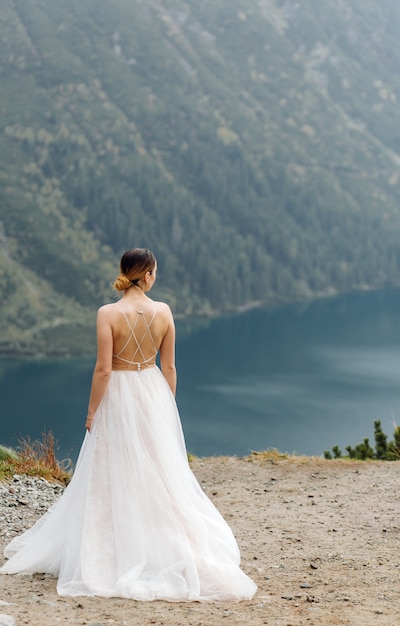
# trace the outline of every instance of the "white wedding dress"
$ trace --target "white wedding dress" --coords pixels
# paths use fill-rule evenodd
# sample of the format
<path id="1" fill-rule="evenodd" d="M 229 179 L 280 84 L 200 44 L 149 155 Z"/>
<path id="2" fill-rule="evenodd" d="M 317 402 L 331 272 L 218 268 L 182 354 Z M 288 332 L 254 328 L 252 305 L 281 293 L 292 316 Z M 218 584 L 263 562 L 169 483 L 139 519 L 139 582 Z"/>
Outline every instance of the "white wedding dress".
<path id="1" fill-rule="evenodd" d="M 189 466 L 179 416 L 174 398 L 164 377 L 156 365 L 139 371 L 113 370 L 106 393 L 96 414 L 91 432 L 86 433 L 72 480 L 57 503 L 29 530 L 12 540 L 4 552 L 8 559 L 1 569 L 1 573 L 38 572 L 51 574 L 58 578 L 57 592 L 66 596 L 92 595 L 130 598 L 138 600 L 209 601 L 251 599 L 257 586 L 239 567 L 240 557 L 236 541 L 228 525 L 202 490 Z"/>

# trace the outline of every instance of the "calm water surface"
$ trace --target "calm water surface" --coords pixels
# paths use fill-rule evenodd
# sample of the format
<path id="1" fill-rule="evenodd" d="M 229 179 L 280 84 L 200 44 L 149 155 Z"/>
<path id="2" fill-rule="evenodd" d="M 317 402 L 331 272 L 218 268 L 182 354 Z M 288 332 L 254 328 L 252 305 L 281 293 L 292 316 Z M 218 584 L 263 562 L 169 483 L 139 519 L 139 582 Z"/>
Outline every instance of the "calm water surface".
<path id="1" fill-rule="evenodd" d="M 198 455 L 223 454 L 244 455 L 250 451 L 275 447 L 283 451 L 318 455 L 336 443 L 341 447 L 358 443 L 366 436 L 373 438 L 373 421 L 380 418 L 385 432 L 392 435 L 394 422 L 400 423 L 400 290 L 355 294 L 272 310 L 255 310 L 240 316 L 191 324 L 178 324 L 177 358 L 178 374 L 178 401 L 188 449 Z M 59 443 L 59 457 L 76 458 L 83 436 L 93 359 L 0 362 L 0 442 L 15 446 L 19 435 L 37 437 L 45 429 L 52 429 Z"/>

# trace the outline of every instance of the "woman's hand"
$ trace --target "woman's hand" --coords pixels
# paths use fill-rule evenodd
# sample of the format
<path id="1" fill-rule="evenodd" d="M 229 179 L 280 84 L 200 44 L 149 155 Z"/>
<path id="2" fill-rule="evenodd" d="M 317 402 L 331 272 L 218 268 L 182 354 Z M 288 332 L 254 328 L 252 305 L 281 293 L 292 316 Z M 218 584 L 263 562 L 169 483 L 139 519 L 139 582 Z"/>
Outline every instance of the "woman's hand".
<path id="1" fill-rule="evenodd" d="M 94 418 L 93 417 L 87 416 L 85 427 L 88 432 L 92 431 L 91 430 Z"/>

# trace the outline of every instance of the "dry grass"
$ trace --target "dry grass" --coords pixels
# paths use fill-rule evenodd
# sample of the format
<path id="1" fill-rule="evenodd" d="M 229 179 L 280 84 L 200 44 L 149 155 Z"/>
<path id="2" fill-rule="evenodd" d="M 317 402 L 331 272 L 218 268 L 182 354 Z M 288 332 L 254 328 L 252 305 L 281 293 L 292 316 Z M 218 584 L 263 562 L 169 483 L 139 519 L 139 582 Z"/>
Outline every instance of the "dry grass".
<path id="1" fill-rule="evenodd" d="M 0 455 L 0 479 L 6 479 L 15 474 L 42 477 L 49 481 L 58 481 L 67 485 L 71 477 L 71 469 L 72 463 L 69 461 L 60 463 L 56 457 L 56 443 L 52 431 L 43 432 L 41 439 L 32 441 L 29 437 L 19 439 L 17 450 L 11 450 L 4 447 L 1 448 L 3 454 Z"/>
<path id="2" fill-rule="evenodd" d="M 291 456 L 297 456 L 295 455 L 290 455 L 286 453 L 283 453 L 276 449 L 272 448 L 267 450 L 259 451 L 252 451 L 249 456 L 249 460 L 265 460 L 273 462 L 287 459 Z"/>

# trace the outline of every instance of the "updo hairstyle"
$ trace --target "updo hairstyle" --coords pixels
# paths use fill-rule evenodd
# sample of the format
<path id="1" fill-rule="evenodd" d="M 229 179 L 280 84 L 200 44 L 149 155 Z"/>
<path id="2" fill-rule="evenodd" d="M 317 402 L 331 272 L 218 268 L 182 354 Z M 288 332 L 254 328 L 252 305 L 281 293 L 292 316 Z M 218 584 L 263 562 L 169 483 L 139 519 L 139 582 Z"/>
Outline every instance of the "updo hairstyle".
<path id="1" fill-rule="evenodd" d="M 155 266 L 156 260 L 154 255 L 149 249 L 139 248 L 134 248 L 125 252 L 122 256 L 120 262 L 120 272 L 113 285 L 116 290 L 121 291 L 125 290 L 134 285 L 138 285 L 139 281 L 144 278 L 145 274 L 149 272 L 151 273 Z"/>

